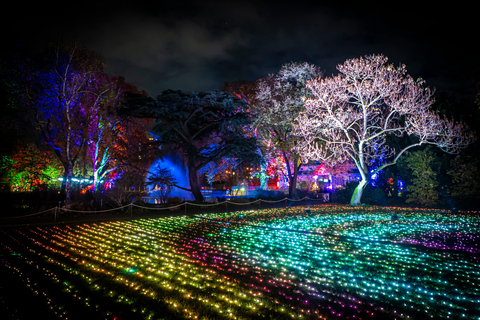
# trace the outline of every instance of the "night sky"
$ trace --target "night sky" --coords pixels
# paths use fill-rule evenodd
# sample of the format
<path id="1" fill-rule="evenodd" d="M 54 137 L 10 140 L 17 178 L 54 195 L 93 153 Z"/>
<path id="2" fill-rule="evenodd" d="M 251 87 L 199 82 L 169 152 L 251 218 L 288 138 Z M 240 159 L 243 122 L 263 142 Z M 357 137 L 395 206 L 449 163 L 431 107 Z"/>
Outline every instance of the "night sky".
<path id="1" fill-rule="evenodd" d="M 239 80 L 255 80 L 277 71 L 283 63 L 304 61 L 316 64 L 324 70 L 326 77 L 336 73 L 336 65 L 350 58 L 382 53 L 394 64 L 404 63 L 413 78 L 423 77 L 427 82 L 427 86 L 473 98 L 474 88 L 473 81 L 477 79 L 480 64 L 477 56 L 478 26 L 474 1 L 465 6 L 460 2 L 436 2 L 435 6 L 425 7 L 424 2 L 381 2 L 379 6 L 372 2 L 359 1 L 352 3 L 338 1 L 335 5 L 322 1 L 261 2 L 257 1 L 159 1 L 152 3 L 137 1 L 108 3 L 100 0 L 95 3 L 68 1 L 49 5 L 44 2 L 25 3 L 18 1 L 3 12 L 2 25 L 8 40 L 20 41 L 28 48 L 39 49 L 52 42 L 77 40 L 83 46 L 102 54 L 107 74 L 125 77 L 127 81 L 155 96 L 167 89 L 194 90 L 219 90 L 224 83 Z"/>

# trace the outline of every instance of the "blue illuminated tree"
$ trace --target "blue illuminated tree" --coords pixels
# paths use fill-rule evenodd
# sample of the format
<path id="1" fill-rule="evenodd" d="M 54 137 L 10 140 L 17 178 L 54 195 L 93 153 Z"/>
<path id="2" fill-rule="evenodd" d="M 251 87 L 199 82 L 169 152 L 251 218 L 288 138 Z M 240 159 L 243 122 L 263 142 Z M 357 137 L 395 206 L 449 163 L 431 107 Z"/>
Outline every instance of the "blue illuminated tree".
<path id="1" fill-rule="evenodd" d="M 160 163 L 157 163 L 151 168 L 150 173 L 151 173 L 148 177 L 146 183 L 147 186 L 151 186 L 155 193 L 160 197 L 161 201 L 165 203 L 173 187 L 178 187 L 177 182 L 175 177 L 169 169 L 162 167 Z"/>
<path id="2" fill-rule="evenodd" d="M 25 92 L 29 102 L 35 111 L 35 118 L 43 139 L 54 151 L 64 169 L 62 190 L 65 194 L 65 202 L 70 204 L 71 196 L 71 184 L 70 179 L 72 171 L 83 152 L 87 144 L 91 139 L 90 135 L 92 123 L 98 116 L 104 106 L 112 89 L 112 84 L 110 80 L 103 72 L 103 62 L 97 55 L 76 45 L 68 46 L 60 44 L 47 53 L 43 62 L 38 66 L 36 71 L 30 78 L 30 85 Z"/>

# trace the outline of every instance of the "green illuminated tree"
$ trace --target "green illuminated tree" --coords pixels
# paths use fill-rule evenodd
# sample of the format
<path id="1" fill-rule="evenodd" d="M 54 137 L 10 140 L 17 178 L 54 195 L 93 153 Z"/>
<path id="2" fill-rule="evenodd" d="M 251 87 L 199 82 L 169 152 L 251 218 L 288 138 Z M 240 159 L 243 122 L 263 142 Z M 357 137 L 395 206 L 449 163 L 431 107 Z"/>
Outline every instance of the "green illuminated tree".
<path id="1" fill-rule="evenodd" d="M 3 156 L 0 167 L 1 175 L 1 183 L 8 191 L 31 191 L 44 189 L 51 185 L 55 185 L 57 180 L 63 173 L 62 167 L 51 153 L 51 152 L 40 150 L 32 143 L 22 147 L 17 147 L 17 150 L 10 156 Z"/>

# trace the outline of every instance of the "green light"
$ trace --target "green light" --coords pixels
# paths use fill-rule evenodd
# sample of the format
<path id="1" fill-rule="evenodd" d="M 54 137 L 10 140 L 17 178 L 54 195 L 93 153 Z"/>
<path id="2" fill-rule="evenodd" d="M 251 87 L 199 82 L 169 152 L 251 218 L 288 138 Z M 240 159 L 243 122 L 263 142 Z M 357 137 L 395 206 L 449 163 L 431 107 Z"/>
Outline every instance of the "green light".
<path id="1" fill-rule="evenodd" d="M 480 267 L 478 242 L 480 235 L 480 218 L 472 214 L 454 215 L 438 210 L 388 208 L 385 212 L 376 208 L 364 209 L 336 206 L 311 207 L 311 213 L 305 216 L 305 208 L 272 209 L 200 215 L 196 217 L 173 217 L 158 219 L 145 219 L 23 230 L 14 237 L 26 245 L 23 252 L 34 253 L 20 256 L 20 260 L 33 259 L 26 262 L 26 266 L 34 265 L 45 269 L 45 277 L 64 284 L 66 294 L 83 299 L 97 297 L 100 291 L 105 297 L 114 297 L 123 305 L 139 310 L 138 303 L 151 318 L 163 317 L 156 308 L 149 309 L 147 301 L 163 303 L 179 317 L 184 319 L 227 317 L 231 319 L 261 317 L 316 319 L 339 318 L 417 318 L 427 314 L 435 318 L 478 319 L 480 302 Z M 399 218 L 393 222 L 390 215 L 393 210 L 398 211 Z M 64 273 L 54 273 L 60 268 Z M 46 296 L 55 296 L 51 291 Z"/>

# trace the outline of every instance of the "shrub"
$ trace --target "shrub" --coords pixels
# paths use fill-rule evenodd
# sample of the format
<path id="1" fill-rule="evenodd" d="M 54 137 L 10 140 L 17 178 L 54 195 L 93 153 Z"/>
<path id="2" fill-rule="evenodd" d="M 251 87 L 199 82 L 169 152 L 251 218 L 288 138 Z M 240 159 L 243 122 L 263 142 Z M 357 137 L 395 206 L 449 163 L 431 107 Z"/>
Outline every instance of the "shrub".
<path id="1" fill-rule="evenodd" d="M 387 198 L 384 191 L 382 187 L 376 187 L 368 186 L 365 190 L 363 196 L 363 202 L 368 204 L 379 205 L 384 206 L 388 204 L 387 202 Z"/>
<path id="2" fill-rule="evenodd" d="M 342 188 L 334 190 L 331 195 L 331 202 L 343 204 L 348 204 L 358 183 L 359 182 L 350 182 L 346 184 L 345 188 Z"/>
<path id="3" fill-rule="evenodd" d="M 183 202 L 183 199 L 179 197 L 170 197 L 167 199 L 167 203 L 169 204 L 173 204 L 174 205 L 179 204 Z"/>

